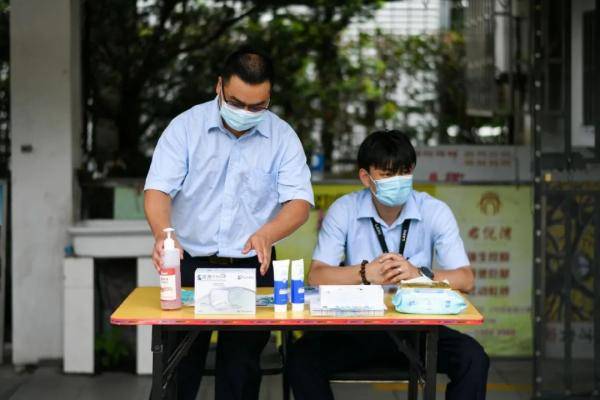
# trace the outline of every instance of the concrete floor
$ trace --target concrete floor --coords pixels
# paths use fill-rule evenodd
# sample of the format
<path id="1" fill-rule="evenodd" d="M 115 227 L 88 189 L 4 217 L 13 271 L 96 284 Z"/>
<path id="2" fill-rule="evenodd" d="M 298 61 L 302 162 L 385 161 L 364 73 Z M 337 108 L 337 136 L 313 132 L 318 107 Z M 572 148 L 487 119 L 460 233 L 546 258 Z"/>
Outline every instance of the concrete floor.
<path id="1" fill-rule="evenodd" d="M 0 366 L 0 400 L 30 400 L 35 399 L 88 400 L 123 399 L 138 400 L 147 399 L 150 391 L 151 379 L 147 376 L 140 376 L 124 373 L 105 373 L 93 376 L 67 375 L 63 374 L 58 363 L 45 363 L 32 370 L 17 373 L 12 366 Z M 496 360 L 492 362 L 488 386 L 488 400 L 525 400 L 530 398 L 531 363 L 527 361 L 504 361 Z M 390 400 L 406 399 L 406 384 L 357 384 L 339 383 L 332 386 L 337 399 L 359 400 L 357 399 Z M 281 400 L 281 376 L 268 376 L 263 379 L 260 400 Z M 214 382 L 213 378 L 206 378 L 202 383 L 198 399 L 213 399 Z M 438 374 L 438 399 L 444 399 L 444 387 L 446 380 L 444 376 Z"/>

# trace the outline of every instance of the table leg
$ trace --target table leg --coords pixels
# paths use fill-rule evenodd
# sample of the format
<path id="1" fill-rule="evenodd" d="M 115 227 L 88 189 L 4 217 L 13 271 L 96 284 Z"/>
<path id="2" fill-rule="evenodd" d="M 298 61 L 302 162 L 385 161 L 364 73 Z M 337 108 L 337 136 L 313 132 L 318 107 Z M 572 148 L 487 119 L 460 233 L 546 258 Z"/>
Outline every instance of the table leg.
<path id="1" fill-rule="evenodd" d="M 165 358 L 164 355 L 164 348 L 162 327 L 158 325 L 154 325 L 152 328 L 152 343 L 151 347 L 153 355 L 152 382 L 152 386 L 150 398 L 152 400 L 162 400 L 164 397 L 163 384 L 162 386 L 164 363 Z"/>
<path id="2" fill-rule="evenodd" d="M 176 399 L 177 395 L 177 388 L 175 376 L 177 367 L 182 359 L 186 354 L 200 332 L 196 330 L 188 331 L 181 341 L 178 341 L 174 331 L 170 332 L 166 329 L 160 326 L 155 325 L 152 329 L 152 341 L 153 363 L 151 400 Z"/>
<path id="3" fill-rule="evenodd" d="M 282 351 L 283 367 L 282 384 L 283 396 L 283 400 L 290 400 L 290 386 L 288 377 L 288 373 L 286 367 L 288 352 L 288 346 L 291 345 L 292 337 L 292 331 L 281 331 L 282 337 Z"/>
<path id="4" fill-rule="evenodd" d="M 163 366 L 163 379 L 164 385 L 173 387 L 176 386 L 175 378 L 176 370 L 182 358 L 186 355 L 198 336 L 199 331 L 193 330 L 186 333 L 184 337 L 178 342 L 174 332 L 167 336 L 167 353 L 168 357 L 163 358 L 166 360 Z"/>
<path id="5" fill-rule="evenodd" d="M 187 350 L 181 349 L 183 345 L 178 343 L 175 332 L 164 329 L 163 332 L 163 343 L 166 343 L 166 351 L 164 352 L 163 363 L 163 372 L 162 376 L 163 388 L 167 400 L 177 400 L 177 384 L 176 379 L 174 379 L 176 368 L 182 355 L 179 355 L 182 350 L 187 354 Z"/>
<path id="6" fill-rule="evenodd" d="M 418 366 L 411 362 L 410 365 L 410 373 L 408 389 L 408 400 L 418 400 L 419 378 L 419 371 Z M 411 333 L 412 344 L 416 354 L 419 355 L 420 341 L 421 336 L 419 331 L 415 331 Z"/>
<path id="7" fill-rule="evenodd" d="M 420 355 L 418 351 L 418 347 L 415 346 L 411 343 L 407 343 L 407 340 L 403 338 L 400 338 L 397 331 L 387 331 L 388 335 L 396 345 L 397 349 L 406 356 L 409 361 L 411 367 L 417 368 L 416 369 L 417 376 L 425 376 L 425 367 L 420 359 Z"/>
<path id="8" fill-rule="evenodd" d="M 436 396 L 436 384 L 437 362 L 439 328 L 436 326 L 431 326 L 426 333 L 426 356 L 425 354 L 426 362 L 426 378 L 424 390 L 424 400 L 435 400 Z"/>

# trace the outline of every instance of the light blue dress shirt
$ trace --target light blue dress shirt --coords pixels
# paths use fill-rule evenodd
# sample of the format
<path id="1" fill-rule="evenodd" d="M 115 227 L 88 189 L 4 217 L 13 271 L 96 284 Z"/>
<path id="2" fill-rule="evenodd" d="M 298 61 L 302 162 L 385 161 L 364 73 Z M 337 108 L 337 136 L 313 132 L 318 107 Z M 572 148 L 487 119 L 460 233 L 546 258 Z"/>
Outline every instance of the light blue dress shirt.
<path id="1" fill-rule="evenodd" d="M 346 265 L 359 265 L 363 260 L 372 261 L 383 253 L 372 224 L 371 217 L 381 224 L 386 243 L 390 252 L 398 252 L 402 225 L 405 219 L 411 219 L 404 254 L 412 264 L 418 267 L 432 267 L 433 253 L 436 258 L 437 268 L 452 269 L 470 265 L 456 221 L 449 207 L 443 202 L 425 193 L 413 191 L 395 222 L 389 226 L 380 218 L 375 208 L 369 188 L 342 196 L 331 205 L 324 219 L 319 233 L 317 245 L 313 254 L 313 259 L 337 267 L 343 260 Z"/>
<path id="2" fill-rule="evenodd" d="M 277 214 L 283 203 L 295 199 L 302 199 L 314 206 L 314 197 L 310 180 L 310 173 L 300 140 L 292 128 L 273 113 L 267 111 L 264 120 L 255 128 L 238 138 L 224 128 L 216 99 L 189 109 L 172 120 L 161 136 L 155 149 L 144 189 L 155 189 L 170 195 L 172 199 L 171 223 L 176 230 L 176 235 L 183 248 L 193 256 L 215 255 L 241 258 L 255 255 L 254 251 L 244 255 L 240 253 L 249 237 Z"/>

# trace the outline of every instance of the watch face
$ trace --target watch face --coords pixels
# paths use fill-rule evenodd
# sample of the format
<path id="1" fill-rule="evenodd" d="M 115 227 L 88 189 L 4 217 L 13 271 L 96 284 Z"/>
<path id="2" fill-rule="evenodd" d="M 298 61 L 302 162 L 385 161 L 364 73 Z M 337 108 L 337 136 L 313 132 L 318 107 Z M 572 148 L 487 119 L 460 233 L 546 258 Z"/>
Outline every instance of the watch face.
<path id="1" fill-rule="evenodd" d="M 423 275 L 431 279 L 433 279 L 433 273 L 429 268 L 425 267 L 421 267 L 420 270 Z"/>

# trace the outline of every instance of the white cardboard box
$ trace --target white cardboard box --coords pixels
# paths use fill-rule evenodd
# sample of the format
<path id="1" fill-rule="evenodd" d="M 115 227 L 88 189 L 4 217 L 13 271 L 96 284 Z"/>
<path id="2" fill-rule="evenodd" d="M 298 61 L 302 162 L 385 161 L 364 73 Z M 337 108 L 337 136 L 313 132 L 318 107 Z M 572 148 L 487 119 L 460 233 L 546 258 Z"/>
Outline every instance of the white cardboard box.
<path id="1" fill-rule="evenodd" d="M 256 314 L 256 270 L 249 268 L 198 268 L 195 272 L 195 287 L 194 291 L 195 303 L 195 314 Z"/>
<path id="2" fill-rule="evenodd" d="M 319 288 L 321 308 L 326 309 L 357 308 L 355 309 L 378 309 L 385 308 L 384 301 L 384 291 L 381 285 L 321 285 Z"/>

